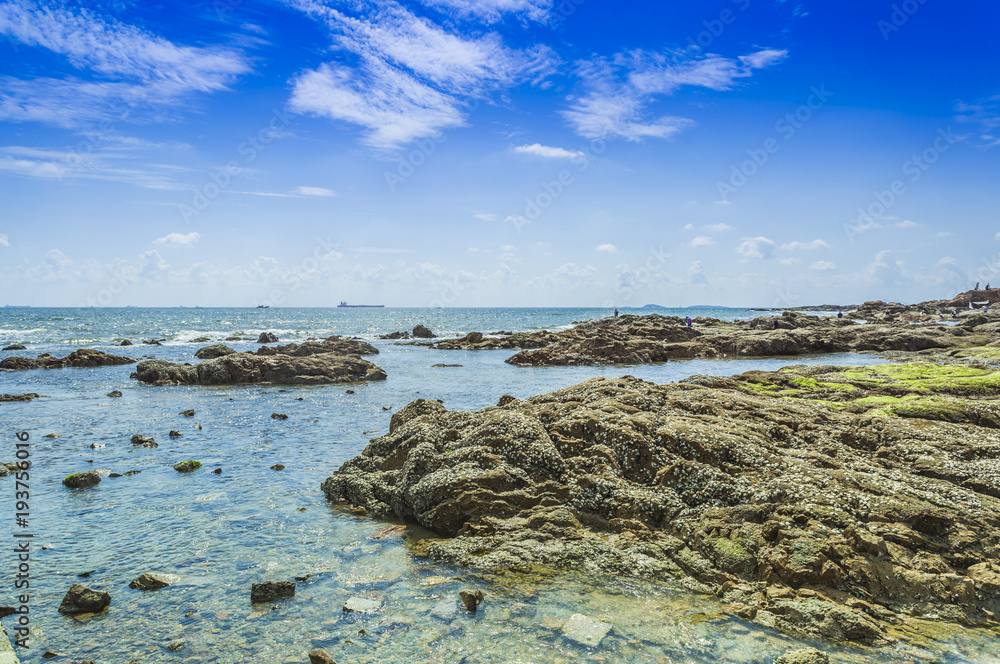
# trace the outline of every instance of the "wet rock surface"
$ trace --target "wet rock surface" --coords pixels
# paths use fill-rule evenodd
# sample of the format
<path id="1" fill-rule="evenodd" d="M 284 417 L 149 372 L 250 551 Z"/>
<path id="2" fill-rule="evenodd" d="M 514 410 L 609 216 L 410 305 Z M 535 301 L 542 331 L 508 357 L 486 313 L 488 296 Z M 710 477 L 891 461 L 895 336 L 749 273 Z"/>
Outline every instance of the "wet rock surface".
<path id="1" fill-rule="evenodd" d="M 890 640 L 890 629 L 914 617 L 997 628 L 1000 604 L 1000 371 L 987 367 L 900 364 L 865 367 L 803 366 L 726 378 L 696 376 L 679 384 L 657 385 L 633 378 L 596 378 L 566 389 L 473 412 L 448 411 L 437 401 L 418 399 L 393 415 L 388 435 L 372 439 L 363 454 L 349 461 L 321 485 L 329 501 L 365 509 L 373 516 L 417 522 L 443 536 L 415 544 L 418 554 L 488 570 L 547 566 L 675 581 L 690 589 L 720 595 L 729 612 L 766 626 L 841 641 L 878 643 Z"/>
<path id="2" fill-rule="evenodd" d="M 121 365 L 135 363 L 135 359 L 107 354 L 93 349 L 79 349 L 62 358 L 56 358 L 47 353 L 40 355 L 35 359 L 24 357 L 9 357 L 0 361 L 0 369 L 15 371 L 19 370 L 67 368 L 86 368 Z"/>
<path id="3" fill-rule="evenodd" d="M 307 341 L 301 344 L 292 343 L 285 346 L 265 346 L 258 349 L 257 354 L 261 356 L 286 355 L 300 357 L 326 353 L 335 353 L 349 355 L 371 355 L 379 353 L 378 349 L 364 341 L 336 336 L 332 336 L 322 341 Z"/>
<path id="4" fill-rule="evenodd" d="M 64 597 L 57 611 L 68 614 L 91 613 L 101 611 L 110 604 L 111 596 L 108 592 L 94 590 L 82 584 L 77 583 L 72 585 Z"/>
<path id="5" fill-rule="evenodd" d="M 296 588 L 295 581 L 268 581 L 260 583 L 253 583 L 251 589 L 251 601 L 256 603 L 259 602 L 267 602 L 294 596 Z"/>

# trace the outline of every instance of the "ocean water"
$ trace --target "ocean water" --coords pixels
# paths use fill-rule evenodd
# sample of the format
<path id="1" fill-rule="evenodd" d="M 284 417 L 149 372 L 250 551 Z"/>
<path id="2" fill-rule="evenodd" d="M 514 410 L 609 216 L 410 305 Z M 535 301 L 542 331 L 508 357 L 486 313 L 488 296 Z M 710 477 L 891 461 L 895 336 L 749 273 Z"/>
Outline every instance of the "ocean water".
<path id="1" fill-rule="evenodd" d="M 1000 647 L 995 635 L 965 630 L 936 643 L 869 650 L 801 640 L 722 615 L 717 600 L 661 584 L 612 577 L 490 575 L 429 561 L 411 554 L 407 544 L 429 534 L 412 526 L 403 538 L 377 538 L 388 524 L 331 507 L 324 499 L 319 484 L 343 462 L 361 452 L 371 437 L 386 433 L 391 413 L 420 397 L 442 399 L 448 409 L 476 409 L 495 404 L 502 394 L 525 397 L 574 384 L 597 375 L 632 375 L 664 384 L 695 373 L 725 375 L 798 363 L 863 364 L 881 361 L 869 355 L 671 362 L 653 366 L 517 368 L 503 362 L 513 351 L 440 351 L 377 340 L 375 336 L 424 324 L 440 335 L 562 329 L 609 312 L 599 309 L 22 309 L 0 309 L 0 344 L 25 343 L 30 350 L 0 352 L 0 356 L 50 354 L 62 356 L 82 346 L 128 356 L 194 363 L 197 348 L 233 335 L 256 338 L 261 331 L 275 332 L 282 343 L 335 334 L 356 335 L 372 341 L 382 352 L 369 358 L 389 373 L 386 382 L 347 386 L 150 387 L 129 378 L 133 366 L 0 373 L 0 393 L 38 392 L 46 397 L 31 403 L 0 403 L 1 461 L 14 461 L 16 431 L 30 433 L 31 648 L 18 652 L 23 662 L 41 662 L 47 649 L 73 659 L 106 662 L 306 662 L 308 650 L 322 646 L 339 662 L 708 662 L 768 664 L 788 649 L 812 644 L 834 654 L 843 662 L 990 662 Z M 16 480 L 0 477 L 6 555 L 0 604 L 15 604 L 13 532 L 26 532 L 14 524 Z M 63 594 L 76 581 L 112 594 L 109 611 L 76 619 L 56 612 Z M 614 625 L 598 647 L 584 646 L 563 638 L 557 626 L 576 612 Z M 263 606 L 249 603 L 251 583 L 310 575 L 292 598 Z M 60 484 L 65 475 L 91 469 L 136 475 L 104 479 L 97 487 L 73 491 Z M 148 570 L 178 575 L 177 584 L 151 593 L 128 589 L 128 582 Z M 479 587 L 487 599 L 474 617 L 458 609 L 458 590 Z M 729 320 L 761 314 L 730 310 L 657 310 L 666 315 L 707 315 Z M 351 596 L 376 600 L 380 608 L 369 614 L 343 613 L 342 606 Z M 171 469 L 175 462 L 194 458 L 205 464 L 200 471 L 184 476 Z M 128 440 L 135 432 L 155 437 L 157 449 L 133 449 Z M 257 349 L 256 342 L 225 342 L 239 350 Z M 142 339 L 165 339 L 162 346 L 140 345 Z M 11 633 L 15 617 L 2 620 Z M 125 337 L 137 346 L 117 347 Z M 120 389 L 122 399 L 105 396 Z M 194 418 L 178 413 L 194 408 Z M 168 438 L 171 428 L 184 436 Z"/>

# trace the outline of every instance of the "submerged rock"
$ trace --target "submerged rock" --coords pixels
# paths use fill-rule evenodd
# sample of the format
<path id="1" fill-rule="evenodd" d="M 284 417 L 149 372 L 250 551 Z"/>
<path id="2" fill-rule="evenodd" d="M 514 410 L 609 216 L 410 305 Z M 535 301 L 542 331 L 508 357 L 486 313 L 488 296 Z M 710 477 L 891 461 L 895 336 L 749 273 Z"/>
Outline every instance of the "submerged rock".
<path id="1" fill-rule="evenodd" d="M 100 612 L 110 604 L 111 598 L 109 593 L 102 591 L 96 591 L 82 584 L 74 583 L 64 597 L 58 609 L 59 613 L 71 614 Z"/>
<path id="2" fill-rule="evenodd" d="M 121 391 L 115 390 L 106 394 L 107 397 L 114 398 L 121 398 L 123 395 Z"/>
<path id="3" fill-rule="evenodd" d="M 443 536 L 417 543 L 416 550 L 433 558 L 490 570 L 543 565 L 679 581 L 688 588 L 721 595 L 730 612 L 771 627 L 832 639 L 875 643 L 889 640 L 885 625 L 927 615 L 968 625 L 996 626 L 1000 604 L 1000 441 L 994 433 L 1000 426 L 1000 369 L 905 363 L 867 367 L 802 366 L 775 372 L 751 372 L 704 386 L 694 382 L 658 386 L 629 376 L 617 379 L 596 378 L 566 389 L 473 412 L 449 411 L 436 401 L 418 399 L 393 415 L 388 434 L 373 439 L 361 455 L 347 462 L 321 485 L 329 501 L 361 507 L 374 516 L 415 522 Z"/>
<path id="4" fill-rule="evenodd" d="M 177 463 L 173 467 L 178 473 L 190 473 L 196 471 L 202 466 L 201 462 L 194 460 L 188 460 L 186 461 Z"/>
<path id="5" fill-rule="evenodd" d="M 330 654 L 325 649 L 316 649 L 309 651 L 308 656 L 311 664 L 336 664 L 336 662 Z"/>
<path id="6" fill-rule="evenodd" d="M 22 395 L 0 394 L 0 402 L 25 402 L 40 398 L 41 395 L 34 393 L 27 393 Z"/>
<path id="7" fill-rule="evenodd" d="M 829 656 L 823 652 L 813 648 L 808 648 L 790 652 L 782 655 L 775 659 L 774 664 L 829 664 Z"/>
<path id="8" fill-rule="evenodd" d="M 138 364 L 135 376 L 138 380 L 155 385 L 182 384 L 215 385 L 265 383 L 288 384 L 327 384 L 385 380 L 386 375 L 383 370 L 370 362 L 357 356 L 326 353 L 304 356 L 277 355 L 262 356 L 251 353 L 235 353 L 193 365 L 176 364 L 158 360 L 147 360 Z"/>
<path id="9" fill-rule="evenodd" d="M 253 583 L 251 589 L 251 601 L 255 603 L 262 602 L 268 602 L 284 598 L 295 596 L 296 585 L 294 581 L 268 581 L 260 583 Z"/>
<path id="10" fill-rule="evenodd" d="M 9 357 L 0 361 L 0 369 L 11 370 L 27 370 L 43 368 L 49 369 L 70 367 L 77 368 L 85 368 L 120 365 L 135 363 L 136 359 L 106 354 L 100 351 L 89 349 L 80 349 L 72 352 L 64 358 L 56 358 L 47 353 L 40 355 L 34 359 L 23 357 Z"/>
<path id="11" fill-rule="evenodd" d="M 174 575 L 158 573 L 159 572 L 148 572 L 143 574 L 129 583 L 129 588 L 140 590 L 155 590 L 169 586 L 176 582 L 180 578 Z"/>
<path id="12" fill-rule="evenodd" d="M 612 629 L 611 624 L 598 621 L 581 614 L 573 614 L 560 629 L 565 638 L 589 647 L 597 647 Z"/>

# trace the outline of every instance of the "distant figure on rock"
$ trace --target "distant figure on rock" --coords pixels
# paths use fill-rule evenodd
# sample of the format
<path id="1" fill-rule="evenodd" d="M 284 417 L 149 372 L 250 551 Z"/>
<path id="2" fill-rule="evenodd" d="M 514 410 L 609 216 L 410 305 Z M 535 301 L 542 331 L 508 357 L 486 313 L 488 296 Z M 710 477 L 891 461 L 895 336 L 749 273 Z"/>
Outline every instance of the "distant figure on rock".
<path id="1" fill-rule="evenodd" d="M 686 316 L 686 326 L 691 327 L 692 325 L 692 319 L 689 317 L 691 316 Z"/>
<path id="2" fill-rule="evenodd" d="M 988 304 L 984 306 L 983 311 L 984 314 L 988 313 L 989 308 L 989 304 Z"/>
<path id="3" fill-rule="evenodd" d="M 941 312 L 940 311 L 939 316 L 942 320 L 944 318 L 944 314 L 945 313 Z"/>
<path id="4" fill-rule="evenodd" d="M 954 309 L 952 315 L 953 318 L 957 318 L 958 316 L 958 310 L 956 309 Z"/>
<path id="5" fill-rule="evenodd" d="M 617 318 L 619 317 L 619 312 L 617 308 L 615 308 L 614 311 L 614 317 Z"/>
<path id="6" fill-rule="evenodd" d="M 977 281 L 976 285 L 974 290 L 978 291 L 980 288 L 980 282 Z"/>
<path id="7" fill-rule="evenodd" d="M 841 319 L 843 318 L 843 314 L 842 311 L 838 311 L 837 317 L 839 318 L 837 319 Z"/>

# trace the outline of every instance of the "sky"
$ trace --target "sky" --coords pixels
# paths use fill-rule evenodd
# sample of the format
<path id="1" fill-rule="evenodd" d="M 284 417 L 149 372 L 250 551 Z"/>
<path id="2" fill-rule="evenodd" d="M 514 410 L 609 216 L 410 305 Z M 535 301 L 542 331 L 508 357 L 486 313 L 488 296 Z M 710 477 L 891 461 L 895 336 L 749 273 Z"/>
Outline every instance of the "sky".
<path id="1" fill-rule="evenodd" d="M 992 0 L 946 3 L 939 0 L 708 0 L 699 2 L 578 0 L 222 0 L 153 3 L 0 0 L 0 276 L 1 306 L 334 306 L 339 302 L 418 307 L 715 305 L 775 307 L 946 298 L 982 282 L 1000 284 L 1000 54 L 996 47 L 1000 5 Z"/>

